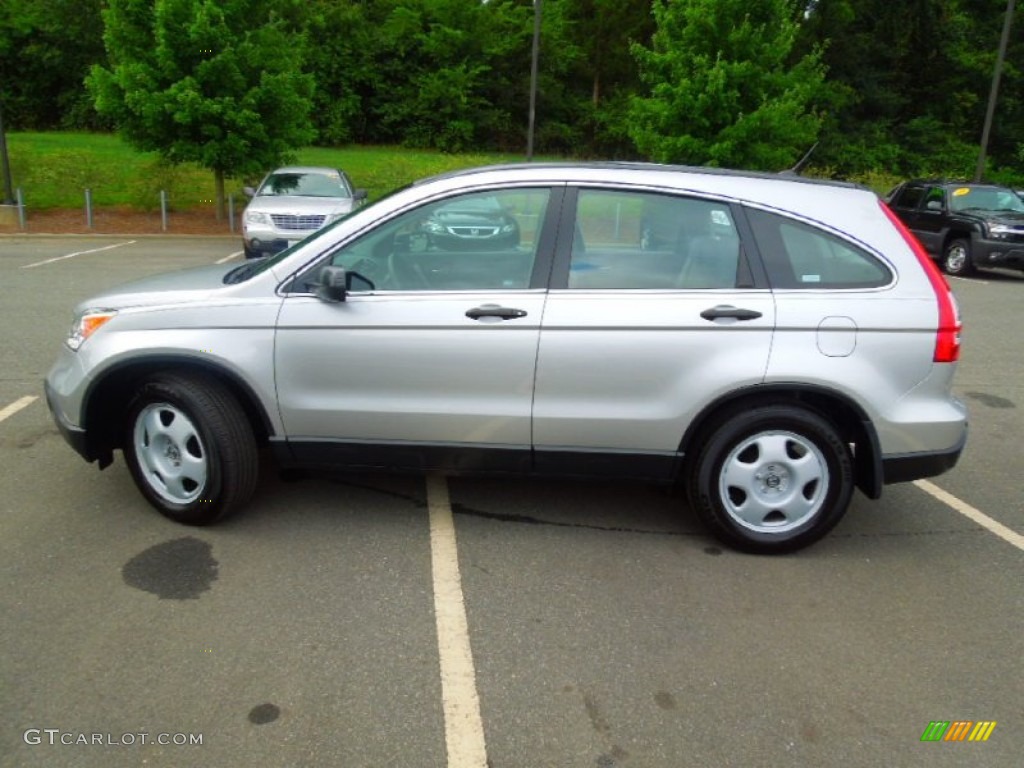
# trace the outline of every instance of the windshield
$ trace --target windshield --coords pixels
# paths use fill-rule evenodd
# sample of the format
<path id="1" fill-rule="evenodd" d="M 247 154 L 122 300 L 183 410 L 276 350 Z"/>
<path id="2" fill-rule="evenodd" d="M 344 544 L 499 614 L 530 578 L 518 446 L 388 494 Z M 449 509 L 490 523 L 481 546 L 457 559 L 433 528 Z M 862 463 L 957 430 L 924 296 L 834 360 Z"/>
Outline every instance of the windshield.
<path id="1" fill-rule="evenodd" d="M 275 264 L 290 256 L 294 251 L 303 246 L 309 241 L 322 235 L 331 230 L 351 216 L 355 210 L 340 217 L 326 226 L 316 231 L 289 247 L 271 256 L 250 260 L 224 275 L 223 282 L 227 284 L 233 284 L 242 282 L 265 271 Z"/>
<path id="2" fill-rule="evenodd" d="M 239 283 L 265 271 L 274 265 L 288 257 L 296 250 L 303 246 L 309 241 L 323 236 L 357 213 L 361 215 L 371 209 L 372 204 L 353 210 L 320 229 L 312 233 L 302 240 L 290 247 L 272 256 L 247 261 L 225 275 L 223 282 L 227 284 Z M 404 185 L 387 193 L 372 205 L 376 205 L 406 189 L 410 186 Z"/>
<path id="3" fill-rule="evenodd" d="M 995 187 L 981 187 L 963 186 L 951 191 L 951 210 L 958 211 L 977 210 L 995 212 L 1013 212 L 1024 213 L 1024 201 L 1012 189 Z"/>
<path id="4" fill-rule="evenodd" d="M 257 196 L 292 196 L 338 198 L 351 198 L 351 192 L 341 173 L 334 171 L 322 172 L 288 172 L 271 174 L 260 187 Z"/>

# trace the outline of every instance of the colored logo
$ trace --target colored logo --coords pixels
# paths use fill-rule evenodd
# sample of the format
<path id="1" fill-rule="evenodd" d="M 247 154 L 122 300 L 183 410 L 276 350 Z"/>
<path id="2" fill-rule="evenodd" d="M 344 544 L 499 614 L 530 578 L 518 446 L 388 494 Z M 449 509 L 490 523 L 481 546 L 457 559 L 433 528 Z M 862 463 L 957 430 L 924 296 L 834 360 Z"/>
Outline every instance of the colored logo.
<path id="1" fill-rule="evenodd" d="M 956 741 L 987 741 L 991 735 L 996 725 L 996 721 L 931 721 L 922 735 L 920 740 L 930 742 L 945 741 L 949 742 Z"/>

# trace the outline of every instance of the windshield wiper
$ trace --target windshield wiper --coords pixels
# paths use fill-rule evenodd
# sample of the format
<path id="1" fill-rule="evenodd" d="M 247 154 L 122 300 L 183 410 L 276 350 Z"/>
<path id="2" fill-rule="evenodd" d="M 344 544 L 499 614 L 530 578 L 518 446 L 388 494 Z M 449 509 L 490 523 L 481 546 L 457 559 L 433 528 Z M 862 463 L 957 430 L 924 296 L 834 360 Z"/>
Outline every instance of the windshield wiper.
<path id="1" fill-rule="evenodd" d="M 223 279 L 223 284 L 236 284 L 244 281 L 253 275 L 259 266 L 260 260 L 250 261 L 237 267 L 226 274 Z"/>

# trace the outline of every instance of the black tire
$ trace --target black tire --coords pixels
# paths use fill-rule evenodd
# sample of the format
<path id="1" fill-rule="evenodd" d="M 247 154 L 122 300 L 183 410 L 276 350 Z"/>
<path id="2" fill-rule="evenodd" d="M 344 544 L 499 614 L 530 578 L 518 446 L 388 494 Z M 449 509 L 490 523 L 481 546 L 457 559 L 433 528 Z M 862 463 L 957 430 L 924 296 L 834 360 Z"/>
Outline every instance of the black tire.
<path id="1" fill-rule="evenodd" d="M 974 273 L 974 266 L 971 254 L 971 245 L 968 239 L 959 238 L 949 242 L 944 250 L 942 260 L 942 268 L 948 274 L 955 276 L 967 276 Z"/>
<path id="2" fill-rule="evenodd" d="M 252 259 L 261 258 L 265 255 L 260 251 L 252 250 L 247 246 L 243 244 L 244 259 Z"/>
<path id="3" fill-rule="evenodd" d="M 258 474 L 258 452 L 252 428 L 243 410 L 226 387 L 211 377 L 195 374 L 160 373 L 152 376 L 140 386 L 129 406 L 124 431 L 124 455 L 136 485 L 149 502 L 165 516 L 179 523 L 201 526 L 212 524 L 243 506 L 254 492 Z"/>
<path id="4" fill-rule="evenodd" d="M 790 405 L 767 405 L 730 415 L 711 432 L 690 465 L 687 491 L 693 509 L 718 539 L 735 548 L 752 553 L 775 554 L 798 550 L 824 537 L 840 520 L 849 506 L 854 485 L 852 456 L 832 425 L 815 413 Z"/>

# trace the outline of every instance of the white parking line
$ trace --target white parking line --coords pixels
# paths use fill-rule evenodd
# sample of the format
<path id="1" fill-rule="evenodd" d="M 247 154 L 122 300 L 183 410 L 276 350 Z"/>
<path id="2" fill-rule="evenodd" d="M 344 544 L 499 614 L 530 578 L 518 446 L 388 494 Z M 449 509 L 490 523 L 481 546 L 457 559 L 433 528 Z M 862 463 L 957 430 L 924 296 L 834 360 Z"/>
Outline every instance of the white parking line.
<path id="1" fill-rule="evenodd" d="M 925 480 L 916 480 L 913 484 L 938 500 L 995 534 L 1020 550 L 1024 551 L 1024 536 L 993 519 L 939 487 Z"/>
<path id="2" fill-rule="evenodd" d="M 133 244 L 137 242 L 133 240 L 93 249 L 76 252 L 27 265 L 23 265 L 22 268 L 31 268 L 78 256 L 88 254 L 109 250 L 127 245 Z"/>
<path id="3" fill-rule="evenodd" d="M 446 478 L 441 475 L 433 474 L 427 477 L 427 498 L 429 511 L 434 601 L 439 651 L 448 768 L 487 768 L 486 748 L 459 569 L 455 531 Z"/>
<path id="4" fill-rule="evenodd" d="M 989 281 L 982 280 L 977 278 L 968 278 L 960 277 L 953 275 L 944 275 L 948 278 L 955 280 L 979 284 L 984 285 L 988 285 Z"/>
<path id="5" fill-rule="evenodd" d="M 223 258 L 216 261 L 215 264 L 222 264 L 241 255 L 242 255 L 243 251 L 237 251 Z"/>
<path id="6" fill-rule="evenodd" d="M 23 409 L 39 398 L 36 396 L 25 396 L 0 410 L 0 422 L 1 422 Z"/>

